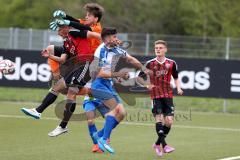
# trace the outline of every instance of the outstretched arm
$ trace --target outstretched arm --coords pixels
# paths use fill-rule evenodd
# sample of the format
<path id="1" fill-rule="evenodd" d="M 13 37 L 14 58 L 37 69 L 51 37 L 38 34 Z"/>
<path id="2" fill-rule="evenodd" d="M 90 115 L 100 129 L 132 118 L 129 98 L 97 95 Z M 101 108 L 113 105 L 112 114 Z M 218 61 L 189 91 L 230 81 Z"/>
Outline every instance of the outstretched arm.
<path id="1" fill-rule="evenodd" d="M 66 15 L 66 17 L 64 19 L 76 22 L 79 22 L 79 20 L 69 15 Z"/>
<path id="2" fill-rule="evenodd" d="M 63 63 L 65 62 L 67 58 L 67 54 L 61 54 L 61 56 L 59 57 L 52 54 L 46 49 L 41 52 L 41 53 L 43 57 L 52 59 L 53 60 L 58 62 Z"/>
<path id="3" fill-rule="evenodd" d="M 127 62 L 131 63 L 133 66 L 140 70 L 144 67 L 143 66 L 140 61 L 139 61 L 134 57 L 128 54 L 127 55 Z"/>

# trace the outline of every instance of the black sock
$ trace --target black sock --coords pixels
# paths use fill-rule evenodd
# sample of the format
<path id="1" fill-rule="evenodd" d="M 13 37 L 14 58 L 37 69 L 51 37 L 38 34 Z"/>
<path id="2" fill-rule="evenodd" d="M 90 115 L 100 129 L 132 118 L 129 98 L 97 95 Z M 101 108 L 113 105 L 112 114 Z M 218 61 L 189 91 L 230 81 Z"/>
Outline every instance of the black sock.
<path id="1" fill-rule="evenodd" d="M 66 128 L 67 125 L 69 120 L 70 120 L 71 117 L 73 112 L 75 111 L 76 103 L 75 101 L 68 100 L 69 102 L 68 101 L 65 107 L 63 120 L 61 122 L 59 126 L 63 127 L 61 128 Z"/>
<path id="2" fill-rule="evenodd" d="M 163 127 L 164 137 L 165 137 L 163 141 L 162 142 L 163 149 L 167 144 L 166 142 L 165 139 L 169 132 L 171 128 L 172 127 L 167 127 L 165 124 Z"/>
<path id="3" fill-rule="evenodd" d="M 53 91 L 52 91 L 50 92 L 49 92 L 43 100 L 41 104 L 42 105 L 40 105 L 36 108 L 37 112 L 41 113 L 50 105 L 57 99 L 57 93 Z"/>
<path id="4" fill-rule="evenodd" d="M 165 125 L 163 125 L 163 131 L 166 136 L 169 132 L 171 128 L 172 127 L 168 127 Z"/>
<path id="5" fill-rule="evenodd" d="M 156 125 L 156 132 L 158 136 L 158 138 L 155 144 L 158 145 L 160 145 L 161 144 L 164 137 L 163 131 L 163 127 L 162 122 L 157 122 Z"/>
<path id="6" fill-rule="evenodd" d="M 155 143 L 156 145 L 160 145 L 161 141 L 162 140 L 158 137 L 157 141 Z"/>
<path id="7" fill-rule="evenodd" d="M 167 144 L 165 140 L 165 135 L 162 139 L 162 147 L 164 148 Z"/>

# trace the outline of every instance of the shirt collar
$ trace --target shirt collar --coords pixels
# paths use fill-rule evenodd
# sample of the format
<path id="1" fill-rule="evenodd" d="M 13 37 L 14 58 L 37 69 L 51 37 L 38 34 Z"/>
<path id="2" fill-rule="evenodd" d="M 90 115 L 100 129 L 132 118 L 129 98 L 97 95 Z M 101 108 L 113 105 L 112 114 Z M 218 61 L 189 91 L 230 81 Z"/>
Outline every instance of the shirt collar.
<path id="1" fill-rule="evenodd" d="M 160 62 L 157 58 L 156 56 L 156 60 L 159 64 L 163 64 L 166 60 L 167 59 L 166 56 L 162 62 Z"/>

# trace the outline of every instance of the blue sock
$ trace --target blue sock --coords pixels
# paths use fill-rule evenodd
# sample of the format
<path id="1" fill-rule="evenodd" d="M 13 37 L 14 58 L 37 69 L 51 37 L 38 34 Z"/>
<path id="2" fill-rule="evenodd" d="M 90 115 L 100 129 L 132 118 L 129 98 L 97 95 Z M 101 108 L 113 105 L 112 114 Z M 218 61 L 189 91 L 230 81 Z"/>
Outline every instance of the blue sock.
<path id="1" fill-rule="evenodd" d="M 104 133 L 104 128 L 102 128 L 102 129 L 98 131 L 98 137 L 102 137 Z"/>
<path id="2" fill-rule="evenodd" d="M 92 139 L 93 143 L 93 144 L 97 144 L 97 140 L 96 142 L 93 138 L 93 133 L 97 132 L 97 128 L 96 128 L 95 124 L 91 124 L 93 125 L 88 125 L 89 134 Z"/>
<path id="3" fill-rule="evenodd" d="M 103 137 L 104 132 L 104 128 L 102 128 L 102 129 L 98 131 L 98 137 Z M 116 125 L 111 129 L 113 129 L 118 125 Z M 109 136 L 109 138 L 110 138 L 110 137 Z"/>
<path id="4" fill-rule="evenodd" d="M 114 116 L 108 115 L 106 118 L 105 124 L 104 126 L 104 130 L 103 139 L 106 140 L 110 138 L 110 136 L 112 129 L 116 127 L 119 123 L 118 122 Z"/>

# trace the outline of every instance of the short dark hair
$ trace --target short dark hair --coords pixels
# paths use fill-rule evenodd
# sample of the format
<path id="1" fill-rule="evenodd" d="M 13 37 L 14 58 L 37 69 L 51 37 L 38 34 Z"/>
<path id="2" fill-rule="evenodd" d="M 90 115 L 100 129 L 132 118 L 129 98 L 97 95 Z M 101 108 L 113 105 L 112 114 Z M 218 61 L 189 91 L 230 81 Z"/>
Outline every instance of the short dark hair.
<path id="1" fill-rule="evenodd" d="M 104 12 L 104 8 L 100 5 L 96 3 L 88 3 L 84 5 L 84 9 L 88 12 L 94 15 L 94 17 L 97 17 L 98 18 L 98 22 L 100 22 L 101 19 Z"/>
<path id="2" fill-rule="evenodd" d="M 167 46 L 167 42 L 163 40 L 157 40 L 156 42 L 155 40 L 155 45 L 158 44 L 163 44 L 166 48 Z"/>
<path id="3" fill-rule="evenodd" d="M 104 38 L 110 35 L 114 35 L 117 34 L 117 29 L 112 27 L 106 27 L 104 28 L 103 28 L 101 33 L 101 37 L 104 41 Z"/>

